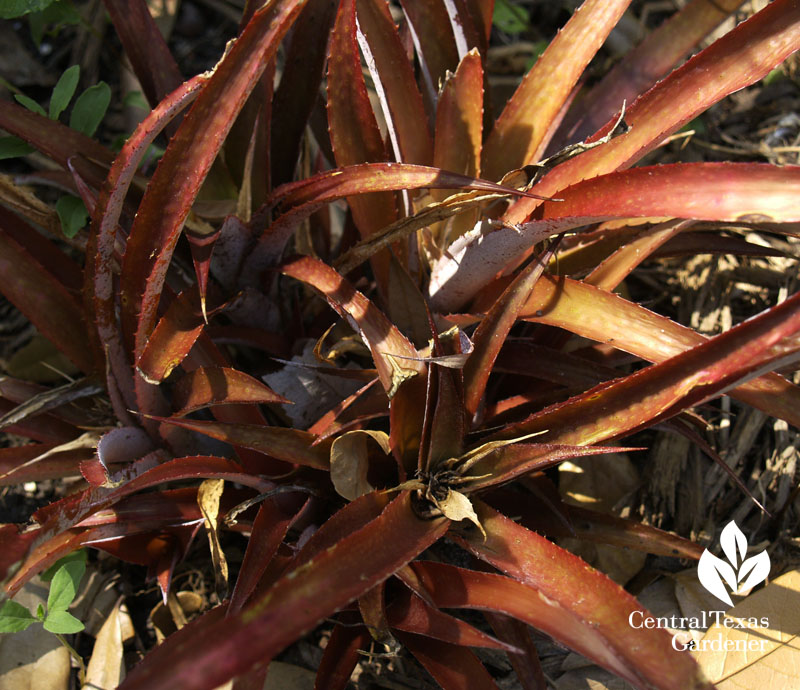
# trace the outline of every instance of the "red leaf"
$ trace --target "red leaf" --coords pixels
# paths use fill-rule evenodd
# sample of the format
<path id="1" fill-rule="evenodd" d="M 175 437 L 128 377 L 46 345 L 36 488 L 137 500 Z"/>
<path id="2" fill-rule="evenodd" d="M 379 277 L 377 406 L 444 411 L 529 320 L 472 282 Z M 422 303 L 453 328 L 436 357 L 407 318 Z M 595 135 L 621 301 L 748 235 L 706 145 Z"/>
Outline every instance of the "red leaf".
<path id="1" fill-rule="evenodd" d="M 104 175 L 101 166 L 110 166 L 115 156 L 109 149 L 82 133 L 47 117 L 40 115 L 10 101 L 0 100 L 0 128 L 23 139 L 60 165 L 66 171 L 69 159 L 79 154 L 99 163 L 90 164 L 85 158 L 75 162 L 82 177 L 99 186 L 102 182 Z"/>
<path id="2" fill-rule="evenodd" d="M 121 278 L 122 327 L 127 338 L 136 333 L 135 354 L 138 359 L 155 324 L 158 304 L 172 253 L 192 204 L 235 119 L 303 4 L 306 0 L 280 0 L 257 10 L 230 50 L 217 66 L 168 146 L 148 187 L 130 232 Z"/>
<path id="3" fill-rule="evenodd" d="M 272 107 L 273 113 L 271 148 L 272 180 L 274 186 L 290 181 L 298 159 L 301 140 L 317 97 L 318 87 L 323 75 L 328 38 L 335 14 L 336 4 L 333 0 L 310 0 L 297 18 L 287 51 L 283 75 L 274 96 Z M 297 84 L 303 84 L 305 88 L 297 88 Z"/>
<path id="4" fill-rule="evenodd" d="M 411 634 L 398 633 L 398 637 L 408 649 L 420 662 L 444 690 L 499 690 L 489 673 L 473 652 L 465 648 L 428 638 L 420 638 Z"/>
<path id="5" fill-rule="evenodd" d="M 525 77 L 513 96 L 508 102 L 489 135 L 484 148 L 482 169 L 488 179 L 499 179 L 507 172 L 536 161 L 545 142 L 544 137 L 582 73 L 628 6 L 631 0 L 587 0 L 573 15 Z"/>
<path id="6" fill-rule="evenodd" d="M 545 196 L 557 196 L 556 192 L 579 181 L 628 167 L 682 126 L 722 98 L 761 79 L 778 64 L 800 47 L 800 6 L 793 0 L 777 0 L 726 34 L 651 89 L 626 110 L 625 119 L 631 128 L 626 134 L 557 166 L 532 191 Z M 510 224 L 522 223 L 540 202 L 525 199 L 514 204 L 502 219 Z M 613 123 L 609 122 L 602 130 L 608 129 Z"/>
<path id="7" fill-rule="evenodd" d="M 444 534 L 449 522 L 445 520 L 422 521 L 413 514 L 408 493 L 395 498 L 379 516 L 317 556 L 313 561 L 288 572 L 262 596 L 237 614 L 176 633 L 152 652 L 124 681 L 119 690 L 166 690 L 176 685 L 203 690 L 210 690 L 257 663 L 268 660 L 290 643 L 310 630 L 321 620 L 385 579 Z"/>
<path id="8" fill-rule="evenodd" d="M 387 609 L 387 617 L 390 626 L 394 629 L 465 647 L 480 647 L 503 650 L 509 652 L 518 651 L 515 646 L 503 643 L 461 620 L 436 609 L 417 596 L 406 591 L 405 595 L 391 604 Z"/>
<path id="9" fill-rule="evenodd" d="M 516 577 L 519 581 L 500 575 L 465 570 L 443 564 L 418 561 L 410 564 L 438 606 L 445 608 L 473 608 L 503 613 L 531 625 L 637 686 L 645 687 L 648 683 L 663 690 L 680 690 L 703 687 L 696 664 L 690 656 L 676 652 L 671 647 L 669 634 L 662 629 L 634 629 L 629 625 L 628 616 L 637 611 L 645 612 L 631 596 L 604 575 L 587 566 L 584 561 L 482 505 L 475 505 L 487 534 L 485 545 L 480 535 L 473 541 L 459 540 L 474 554 Z"/>
<path id="10" fill-rule="evenodd" d="M 260 238 L 257 247 L 247 260 L 244 271 L 248 276 L 265 265 L 271 265 L 282 253 L 289 238 L 301 222 L 309 217 L 325 204 L 344 197 L 369 193 L 370 196 L 360 199 L 365 202 L 375 198 L 374 193 L 379 191 L 428 188 L 478 190 L 518 195 L 523 193 L 488 181 L 427 166 L 398 163 L 362 163 L 324 172 L 300 181 L 288 183 L 275 190 L 268 201 L 268 205 L 277 205 L 281 213 Z M 349 197 L 350 203 L 358 201 L 358 197 Z"/>
<path id="11" fill-rule="evenodd" d="M 80 369 L 88 373 L 93 370 L 94 365 L 82 311 L 79 303 L 57 278 L 7 232 L 3 229 L 5 225 L 3 211 L 0 215 L 0 292 L 24 314 L 37 328 L 44 335 Z"/>
<path id="12" fill-rule="evenodd" d="M 480 175 L 480 164 L 482 141 L 483 103 L 483 72 L 480 55 L 475 51 L 470 51 L 461 61 L 455 73 L 443 85 L 437 106 L 434 157 L 434 166 L 474 176 Z"/>
<path id="13" fill-rule="evenodd" d="M 115 381 L 128 410 L 136 407 L 129 353 L 124 350 L 116 314 L 115 293 L 112 268 L 118 234 L 118 225 L 125 199 L 138 167 L 150 145 L 167 124 L 196 97 L 198 90 L 207 80 L 207 76 L 200 75 L 186 82 L 166 98 L 139 124 L 114 161 L 99 194 L 92 221 L 84 289 L 85 301 L 93 312 L 98 334 L 108 360 L 109 378 Z M 122 418 L 120 404 L 116 413 Z"/>
<path id="14" fill-rule="evenodd" d="M 436 102 L 439 86 L 446 81 L 447 70 L 455 71 L 459 62 L 459 56 L 445 4 L 436 0 L 401 0 L 400 4 L 412 29 L 419 58 L 426 99 L 431 104 Z"/>
<path id="15" fill-rule="evenodd" d="M 556 282 L 549 278 L 538 282 L 521 316 L 527 320 L 554 325 L 599 342 L 605 342 L 609 332 L 614 331 L 614 346 L 650 361 L 661 362 L 708 341 L 707 337 L 609 292 L 598 289 L 577 281 L 562 279 Z M 741 384 L 728 394 L 773 416 L 784 419 L 800 428 L 800 389 L 776 374 L 768 374 Z M 594 317 L 602 312 L 602 320 Z"/>
<path id="16" fill-rule="evenodd" d="M 780 342 L 800 330 L 800 292 L 780 304 L 687 351 L 621 379 L 600 385 L 564 403 L 556 404 L 518 424 L 508 427 L 500 433 L 504 438 L 545 429 L 551 430 L 540 437 L 542 441 L 584 445 L 589 445 L 624 436 L 669 418 L 690 407 L 717 396 L 771 368 L 775 368 L 800 357 L 797 344 L 791 340 Z"/>
<path id="17" fill-rule="evenodd" d="M 364 627 L 345 627 L 337 624 L 333 629 L 320 662 L 316 677 L 315 688 L 323 688 L 327 690 L 345 690 L 348 686 L 352 672 L 361 656 L 359 650 L 368 648 L 372 638 Z"/>
<path id="18" fill-rule="evenodd" d="M 178 67 L 144 0 L 104 0 L 104 4 L 139 81 L 150 105 L 154 107 L 170 92 L 179 86 L 183 80 Z"/>
<path id="19" fill-rule="evenodd" d="M 173 300 L 151 334 L 141 353 L 137 362 L 137 368 L 141 376 L 150 384 L 158 384 L 170 375 L 175 368 L 184 361 L 199 337 L 205 325 L 204 315 L 199 307 L 199 296 L 193 285 L 185 290 Z M 220 308 L 210 311 L 206 316 L 213 316 Z"/>
<path id="20" fill-rule="evenodd" d="M 201 478 L 222 478 L 261 490 L 271 488 L 271 484 L 260 478 L 242 471 L 241 466 L 224 458 L 201 456 L 174 459 L 149 469 L 147 459 L 140 461 L 141 465 L 122 472 L 122 477 L 118 476 L 114 478 L 122 484 L 118 487 L 94 487 L 47 505 L 34 514 L 34 519 L 41 524 L 41 528 L 32 532 L 37 543 L 14 576 L 5 586 L 9 596 L 13 596 L 25 582 L 57 560 L 60 556 L 78 547 L 81 538 L 69 530 L 92 514 L 115 503 L 124 497 L 143 489 L 168 481 Z"/>
<path id="21" fill-rule="evenodd" d="M 383 109 L 396 161 L 424 165 L 430 164 L 433 154 L 433 146 L 428 126 L 428 119 L 424 109 L 422 97 L 418 89 L 411 63 L 408 59 L 385 0 L 357 0 L 357 6 L 359 43 Z"/>
<path id="22" fill-rule="evenodd" d="M 184 415 L 201 408 L 211 405 L 242 403 L 292 403 L 278 394 L 260 381 L 237 370 L 226 367 L 203 367 L 190 372 L 176 384 L 173 394 L 173 403 L 178 410 L 177 415 Z"/>
<path id="23" fill-rule="evenodd" d="M 509 333 L 536 284 L 553 256 L 557 245 L 556 241 L 517 275 L 482 320 L 473 336 L 474 350 L 469 356 L 463 369 L 465 396 L 464 404 L 468 418 L 473 418 L 483 398 L 494 363 Z"/>
<path id="24" fill-rule="evenodd" d="M 159 417 L 151 416 L 156 421 L 194 431 L 235 445 L 258 451 L 287 462 L 325 470 L 329 468 L 330 441 L 313 446 L 314 435 L 297 429 L 253 424 L 242 424 L 174 418 Z"/>
<path id="25" fill-rule="evenodd" d="M 267 567 L 282 543 L 288 529 L 306 505 L 301 503 L 298 510 L 298 504 L 289 505 L 279 496 L 266 499 L 260 506 L 255 520 L 237 581 L 230 602 L 230 613 L 238 613 L 246 603 L 258 584 Z"/>
<path id="26" fill-rule="evenodd" d="M 328 61 L 327 106 L 330 139 L 337 165 L 341 167 L 367 162 L 379 162 L 389 160 L 368 97 L 362 71 L 356 36 L 355 0 L 342 0 L 333 30 Z M 391 224 L 397 218 L 394 197 L 390 192 L 350 198 L 349 204 L 352 217 L 362 239 Z M 387 268 L 385 258 L 377 257 L 372 261 L 380 283 L 385 284 Z"/>
<path id="27" fill-rule="evenodd" d="M 417 360 L 417 351 L 395 326 L 365 297 L 333 269 L 322 262 L 309 257 L 300 257 L 284 263 L 280 270 L 285 274 L 307 283 L 323 293 L 331 307 L 349 322 L 370 349 L 381 381 L 386 391 L 391 391 L 396 380 L 397 366 L 418 374 L 425 371 L 425 365 Z"/>
<path id="28" fill-rule="evenodd" d="M 532 220 L 521 225 L 501 227 L 490 232 L 474 231 L 453 243 L 446 254 L 433 265 L 430 287 L 432 304 L 440 311 L 456 310 L 503 270 L 516 265 L 530 253 L 532 246 L 553 234 L 588 224 L 618 218 L 665 216 L 670 217 L 738 221 L 756 220 L 795 221 L 800 219 L 800 212 L 794 202 L 800 188 L 800 168 L 771 166 L 766 164 L 688 163 L 640 168 L 592 177 L 559 192 L 560 202 L 551 201 L 536 209 Z M 626 135 L 579 156 L 577 161 L 630 135 Z M 545 177 L 547 181 L 572 161 L 567 161 Z M 543 183 L 534 187 L 538 194 Z"/>
<path id="29" fill-rule="evenodd" d="M 568 141 L 580 141 L 593 133 L 614 116 L 623 100 L 631 102 L 665 75 L 693 49 L 697 44 L 726 19 L 726 13 L 732 12 L 743 4 L 743 0 L 718 0 L 713 4 L 703 0 L 696 0 L 688 3 L 652 32 L 637 46 L 626 54 L 571 110 L 561 130 L 569 133 Z"/>

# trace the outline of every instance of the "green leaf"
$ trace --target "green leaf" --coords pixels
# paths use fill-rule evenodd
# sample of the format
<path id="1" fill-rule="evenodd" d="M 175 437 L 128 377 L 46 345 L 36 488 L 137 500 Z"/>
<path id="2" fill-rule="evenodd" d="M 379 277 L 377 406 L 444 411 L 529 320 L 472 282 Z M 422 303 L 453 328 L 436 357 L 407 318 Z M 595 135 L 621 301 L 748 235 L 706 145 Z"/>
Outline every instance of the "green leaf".
<path id="1" fill-rule="evenodd" d="M 502 31 L 508 34 L 518 34 L 528 29 L 530 23 L 530 19 L 528 11 L 522 7 L 513 4 L 508 0 L 497 0 L 494 6 L 493 15 L 493 24 Z"/>
<path id="2" fill-rule="evenodd" d="M 82 20 L 81 16 L 75 8 L 70 0 L 49 0 L 46 7 L 40 11 L 29 13 L 28 18 L 31 36 L 38 48 L 45 34 L 56 35 L 63 26 L 79 24 Z"/>
<path id="3" fill-rule="evenodd" d="M 10 633 L 22 631 L 28 628 L 32 623 L 36 622 L 36 618 L 32 615 L 28 609 L 14 601 L 7 600 L 0 611 L 0 633 Z"/>
<path id="4" fill-rule="evenodd" d="M 129 91 L 123 99 L 123 105 L 139 108 L 149 111 L 150 109 L 150 105 L 144 97 L 141 91 Z"/>
<path id="5" fill-rule="evenodd" d="M 74 95 L 79 79 L 80 73 L 80 69 L 79 65 L 73 65 L 64 71 L 55 86 L 52 93 L 49 108 L 49 117 L 57 120 L 59 116 L 65 109 Z"/>
<path id="6" fill-rule="evenodd" d="M 41 622 L 45 621 L 46 615 L 45 609 L 43 604 L 39 603 L 37 607 L 36 615 L 36 619 Z"/>
<path id="7" fill-rule="evenodd" d="M 102 81 L 97 84 L 88 88 L 78 97 L 73 108 L 70 119 L 70 127 L 79 131 L 89 136 L 93 135 L 104 116 L 109 105 L 111 97 L 110 87 Z"/>
<path id="8" fill-rule="evenodd" d="M 34 148 L 21 139 L 15 136 L 4 136 L 0 138 L 0 160 L 3 160 L 27 155 L 35 151 Z"/>
<path id="9" fill-rule="evenodd" d="M 61 558 L 48 568 L 40 575 L 40 579 L 46 582 L 50 582 L 58 570 L 63 566 L 72 562 L 79 562 L 85 564 L 87 561 L 87 553 L 86 549 L 78 549 Z"/>
<path id="10" fill-rule="evenodd" d="M 81 579 L 85 571 L 85 563 L 78 561 L 73 561 L 65 564 L 57 571 L 52 580 L 47 602 L 48 620 L 56 611 L 65 611 L 74 599 Z"/>
<path id="11" fill-rule="evenodd" d="M 61 224 L 64 235 L 70 238 L 75 236 L 86 224 L 88 220 L 88 213 L 81 199 L 70 195 L 64 195 L 56 203 L 56 208 Z"/>
<path id="12" fill-rule="evenodd" d="M 35 101 L 28 97 L 23 94 L 15 94 L 14 99 L 26 108 L 31 111 L 46 117 L 47 115 L 43 108 Z"/>
<path id="13" fill-rule="evenodd" d="M 3 0 L 0 3 L 0 18 L 5 19 L 10 19 L 19 17 L 32 12 L 38 12 L 48 7 L 55 0 Z"/>
<path id="14" fill-rule="evenodd" d="M 56 611 L 49 613 L 43 624 L 45 629 L 50 632 L 60 634 L 70 634 L 82 631 L 85 627 L 83 623 L 66 611 Z"/>

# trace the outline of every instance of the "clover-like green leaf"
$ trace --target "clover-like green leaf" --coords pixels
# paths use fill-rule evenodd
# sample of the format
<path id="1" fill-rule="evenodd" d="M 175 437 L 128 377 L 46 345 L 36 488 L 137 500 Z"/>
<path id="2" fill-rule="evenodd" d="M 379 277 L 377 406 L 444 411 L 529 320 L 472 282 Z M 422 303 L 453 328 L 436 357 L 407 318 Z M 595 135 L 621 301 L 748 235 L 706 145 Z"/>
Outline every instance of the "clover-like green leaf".
<path id="1" fill-rule="evenodd" d="M 30 613 L 30 611 L 20 604 L 11 600 L 7 600 L 0 611 L 0 633 L 10 633 L 23 631 L 29 627 L 32 623 L 36 622 L 36 618 Z"/>
<path id="2" fill-rule="evenodd" d="M 74 599 L 81 579 L 85 571 L 85 563 L 78 561 L 71 561 L 61 566 L 52 579 L 50 591 L 48 596 L 47 607 L 48 612 L 47 619 L 51 618 L 54 612 L 66 610 Z"/>
<path id="3" fill-rule="evenodd" d="M 80 69 L 79 65 L 73 65 L 65 70 L 54 87 L 51 97 L 49 107 L 49 117 L 56 120 L 66 108 L 75 93 L 77 87 L 80 74 Z"/>
<path id="4" fill-rule="evenodd" d="M 64 235 L 70 238 L 75 236 L 86 224 L 88 220 L 88 213 L 81 199 L 71 195 L 64 195 L 56 203 L 56 208 Z"/>
<path id="5" fill-rule="evenodd" d="M 102 120 L 110 103 L 111 95 L 110 87 L 103 81 L 86 89 L 76 100 L 70 118 L 70 126 L 88 136 L 92 136 Z"/>
<path id="6" fill-rule="evenodd" d="M 11 19 L 23 16 L 29 13 L 41 11 L 49 6 L 55 0 L 5 0 L 0 5 L 0 18 L 5 19 Z"/>
<path id="7" fill-rule="evenodd" d="M 43 116 L 47 116 L 45 110 L 35 101 L 31 98 L 22 94 L 15 94 L 14 99 L 19 103 L 29 110 Z"/>
<path id="8" fill-rule="evenodd" d="M 51 582 L 56 573 L 60 568 L 68 563 L 75 562 L 79 562 L 85 564 L 87 560 L 87 553 L 85 549 L 78 549 L 61 558 L 43 572 L 41 573 L 40 578 L 45 582 Z"/>
<path id="9" fill-rule="evenodd" d="M 5 136 L 0 138 L 0 160 L 9 159 L 28 155 L 36 150 L 26 142 L 15 136 Z"/>
<path id="10" fill-rule="evenodd" d="M 54 611 L 49 613 L 43 624 L 44 628 L 50 632 L 60 634 L 72 634 L 82 631 L 85 627 L 83 623 L 66 611 Z"/>

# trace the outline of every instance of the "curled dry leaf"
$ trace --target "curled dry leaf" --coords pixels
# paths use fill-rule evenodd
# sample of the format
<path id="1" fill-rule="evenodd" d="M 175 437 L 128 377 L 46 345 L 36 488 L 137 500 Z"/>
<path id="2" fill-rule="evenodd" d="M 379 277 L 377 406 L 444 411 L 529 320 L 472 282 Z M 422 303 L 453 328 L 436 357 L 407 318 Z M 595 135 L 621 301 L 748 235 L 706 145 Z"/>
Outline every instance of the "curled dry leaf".
<path id="1" fill-rule="evenodd" d="M 445 499 L 436 501 L 437 506 L 447 518 L 455 522 L 467 519 L 479 528 L 485 539 L 486 534 L 468 497 L 460 492 L 450 489 Z"/>
<path id="2" fill-rule="evenodd" d="M 216 589 L 221 600 L 225 598 L 228 588 L 228 565 L 219 539 L 220 503 L 224 489 L 224 479 L 208 479 L 202 482 L 198 490 L 197 498 L 198 504 L 205 519 L 205 528 L 208 537 L 215 577 Z"/>
<path id="3" fill-rule="evenodd" d="M 370 438 L 377 443 L 387 456 L 391 452 L 388 435 L 382 431 L 356 430 L 340 435 L 331 446 L 331 454 L 330 467 L 331 480 L 337 492 L 343 497 L 349 500 L 354 500 L 359 497 L 374 490 L 367 477 L 369 466 L 369 453 L 367 447 L 367 439 Z"/>

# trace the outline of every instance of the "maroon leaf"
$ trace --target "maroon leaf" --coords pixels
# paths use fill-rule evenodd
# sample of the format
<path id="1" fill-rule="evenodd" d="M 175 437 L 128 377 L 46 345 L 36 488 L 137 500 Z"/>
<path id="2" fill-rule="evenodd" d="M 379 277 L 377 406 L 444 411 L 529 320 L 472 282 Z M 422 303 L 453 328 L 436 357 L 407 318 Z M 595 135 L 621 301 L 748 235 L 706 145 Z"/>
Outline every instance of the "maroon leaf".
<path id="1" fill-rule="evenodd" d="M 104 4 L 137 77 L 141 83 L 144 94 L 151 106 L 155 107 L 167 94 L 179 86 L 183 80 L 178 67 L 144 0 L 104 0 Z"/>
<path id="2" fill-rule="evenodd" d="M 120 690 L 160 690 L 174 687 L 175 683 L 200 690 L 212 689 L 255 664 L 270 659 L 284 647 L 313 628 L 322 619 L 378 584 L 444 534 L 448 524 L 446 520 L 423 521 L 415 516 L 410 505 L 410 497 L 404 493 L 387 506 L 381 514 L 362 528 L 346 537 L 308 563 L 286 573 L 273 587 L 239 613 L 220 620 L 214 617 L 206 625 L 202 621 L 186 632 L 179 631 L 152 652 L 122 683 Z M 389 543 L 386 534 L 394 535 Z"/>
<path id="3" fill-rule="evenodd" d="M 84 295 L 89 311 L 93 312 L 99 338 L 103 344 L 109 366 L 110 390 L 117 386 L 127 409 L 135 409 L 135 398 L 132 383 L 132 372 L 129 356 L 124 350 L 114 302 L 113 261 L 118 235 L 118 224 L 126 196 L 141 161 L 152 142 L 177 113 L 195 98 L 199 89 L 208 79 L 203 74 L 186 82 L 156 107 L 138 126 L 113 162 L 107 178 L 100 191 L 92 221 L 89 247 L 87 248 L 88 266 L 85 277 Z M 117 404 L 118 415 L 121 406 Z"/>
<path id="4" fill-rule="evenodd" d="M 549 278 L 538 282 L 521 316 L 525 319 L 554 325 L 599 342 L 606 342 L 610 329 L 615 333 L 614 346 L 650 361 L 659 362 L 706 342 L 706 337 L 609 292 L 603 291 L 580 282 L 563 279 L 556 282 Z M 800 427 L 800 417 L 797 412 L 800 401 L 800 390 L 777 374 L 766 374 L 730 390 L 727 394 Z M 595 313 L 603 313 L 603 320 L 594 318 Z"/>
<path id="5" fill-rule="evenodd" d="M 719 0 L 713 4 L 703 0 L 695 0 L 686 5 L 647 36 L 637 47 L 630 51 L 575 105 L 561 130 L 569 133 L 569 141 L 579 141 L 594 133 L 615 114 L 623 100 L 631 102 L 660 79 L 692 50 L 697 44 L 726 19 L 727 14 L 734 11 L 743 4 L 743 0 Z"/>
<path id="6" fill-rule="evenodd" d="M 489 135 L 484 148 L 482 170 L 488 179 L 499 179 L 507 172 L 533 162 L 540 156 L 545 136 L 580 76 L 630 3 L 630 0 L 588 0 L 573 15 L 525 77 L 512 98 L 508 102 Z"/>
<path id="7" fill-rule="evenodd" d="M 148 187 L 130 232 L 121 279 L 122 330 L 129 337 L 135 332 L 135 354 L 138 359 L 155 324 L 159 299 L 170 260 L 184 222 L 204 180 L 231 126 L 265 67 L 277 50 L 279 43 L 306 0 L 280 0 L 258 10 L 227 54 L 219 63 L 170 142 Z"/>
<path id="8" fill-rule="evenodd" d="M 417 87 L 412 66 L 407 57 L 388 7 L 384 0 L 357 0 L 357 7 L 359 44 L 370 72 L 383 108 L 396 161 L 424 165 L 430 164 L 433 156 L 433 146 L 421 95 Z"/>
<path id="9" fill-rule="evenodd" d="M 439 168 L 476 176 L 480 173 L 480 164 L 482 141 L 483 103 L 483 71 L 480 56 L 475 50 L 464 56 L 454 74 L 443 85 L 437 106 L 434 157 L 434 165 Z"/>
<path id="10" fill-rule="evenodd" d="M 457 309 L 503 270 L 518 263 L 529 253 L 532 246 L 553 234 L 595 222 L 616 218 L 664 216 L 668 217 L 739 221 L 763 219 L 785 222 L 800 218 L 794 199 L 800 186 L 800 169 L 758 164 L 700 163 L 638 168 L 587 179 L 559 192 L 560 201 L 551 201 L 536 209 L 532 221 L 522 224 L 475 230 L 456 241 L 433 267 L 430 288 L 432 304 L 440 311 Z M 580 156 L 577 161 L 630 135 L 625 135 Z M 567 161 L 546 176 L 547 180 L 572 161 Z M 538 192 L 544 182 L 534 187 Z"/>
<path id="11" fill-rule="evenodd" d="M 531 625 L 637 686 L 644 687 L 648 684 L 663 690 L 707 687 L 701 680 L 696 664 L 690 656 L 672 650 L 669 634 L 662 629 L 634 629 L 629 625 L 628 616 L 637 611 L 645 612 L 630 595 L 604 575 L 587 566 L 584 561 L 483 506 L 477 506 L 483 528 L 489 525 L 485 546 L 480 535 L 473 541 L 460 541 L 476 555 L 514 576 L 522 582 L 499 575 L 465 570 L 444 564 L 416 561 L 411 566 L 437 605 L 443 608 L 473 608 L 506 614 Z"/>
<path id="12" fill-rule="evenodd" d="M 541 435 L 541 441 L 585 445 L 594 444 L 621 437 L 669 418 L 690 407 L 710 399 L 763 372 L 799 358 L 798 345 L 792 339 L 780 342 L 800 329 L 800 292 L 782 303 L 687 351 L 621 379 L 600 385 L 564 403 L 554 405 L 520 423 L 504 429 L 500 434 L 505 438 L 546 429 L 551 430 Z"/>
<path id="13" fill-rule="evenodd" d="M 82 311 L 78 302 L 62 283 L 4 229 L 4 211 L 0 216 L 0 292 L 22 312 L 38 329 L 46 337 L 80 369 L 88 373 L 93 370 L 94 364 Z"/>
<path id="14" fill-rule="evenodd" d="M 276 204 L 282 212 L 261 237 L 258 245 L 252 256 L 248 259 L 245 271 L 253 272 L 254 267 L 266 262 L 269 266 L 281 255 L 288 240 L 298 225 L 325 204 L 350 195 L 370 193 L 362 201 L 373 199 L 375 192 L 391 190 L 431 188 L 476 190 L 518 195 L 522 192 L 483 180 L 427 166 L 397 163 L 362 163 L 324 172 L 303 180 L 286 184 L 275 190 L 268 201 L 268 205 Z M 357 198 L 349 197 L 351 205 Z"/>
<path id="15" fill-rule="evenodd" d="M 266 499 L 260 506 L 255 520 L 237 581 L 230 602 L 230 613 L 236 613 L 240 611 L 256 588 L 264 572 L 280 546 L 289 528 L 302 510 L 304 504 L 291 503 L 281 500 L 281 496 Z"/>
<path id="16" fill-rule="evenodd" d="M 455 71 L 459 62 L 459 56 L 445 4 L 434 0 L 401 0 L 400 4 L 412 29 L 419 58 L 426 99 L 431 104 L 435 103 L 440 84 L 445 82 L 447 70 Z"/>
<path id="17" fill-rule="evenodd" d="M 333 31 L 328 61 L 327 106 L 330 138 L 337 165 L 341 167 L 362 163 L 387 161 L 388 157 L 368 97 L 362 71 L 356 36 L 355 0 L 343 0 L 340 5 Z M 393 194 L 387 192 L 364 197 L 353 197 L 348 201 L 353 220 L 362 238 L 368 237 L 378 230 L 391 224 L 397 217 Z M 381 284 L 385 284 L 388 266 L 384 257 L 375 257 L 373 264 Z"/>
<path id="18" fill-rule="evenodd" d="M 777 0 L 726 34 L 651 89 L 626 110 L 625 119 L 631 128 L 626 134 L 557 166 L 532 190 L 544 196 L 552 196 L 559 190 L 578 181 L 628 167 L 655 147 L 668 136 L 722 98 L 764 77 L 773 68 L 800 47 L 800 34 L 797 30 L 800 8 L 793 0 Z M 504 216 L 504 221 L 513 224 L 522 223 L 539 203 L 528 199 L 515 203 Z M 602 131 L 609 129 L 614 123 L 609 121 Z"/>
<path id="19" fill-rule="evenodd" d="M 505 644 L 461 620 L 438 610 L 416 595 L 407 593 L 387 607 L 387 616 L 390 626 L 394 629 L 412 633 L 460 646 L 479 647 L 498 649 L 509 652 L 519 651 L 515 646 Z"/>
<path id="20" fill-rule="evenodd" d="M 178 382 L 173 393 L 173 401 L 178 411 L 177 415 L 183 415 L 209 405 L 240 403 L 292 403 L 278 394 L 260 381 L 237 370 L 225 367 L 203 367 L 190 372 Z"/>
<path id="21" fill-rule="evenodd" d="M 193 431 L 239 446 L 258 451 L 287 462 L 327 470 L 329 466 L 330 442 L 325 442 L 314 446 L 315 435 L 297 429 L 253 424 L 243 424 L 160 417 L 150 417 L 156 421 Z"/>
<path id="22" fill-rule="evenodd" d="M 307 257 L 300 257 L 284 263 L 280 270 L 285 274 L 307 283 L 323 293 L 331 307 L 344 317 L 359 334 L 370 349 L 380 378 L 385 390 L 390 393 L 400 385 L 397 372 L 398 368 L 407 370 L 410 377 L 425 371 L 425 365 L 417 360 L 417 351 L 405 337 L 374 305 L 333 269 L 320 261 Z"/>
<path id="23" fill-rule="evenodd" d="M 474 653 L 465 648 L 428 638 L 423 639 L 407 633 L 398 633 L 398 637 L 408 649 L 434 678 L 444 690 L 499 690 L 489 673 Z"/>
<path id="24" fill-rule="evenodd" d="M 298 159 L 301 140 L 317 96 L 317 87 L 322 79 L 329 33 L 335 16 L 336 3 L 332 0 L 309 0 L 296 21 L 286 56 L 284 71 L 273 101 L 273 132 L 277 134 L 271 137 L 272 182 L 275 186 L 290 181 Z M 297 84 L 303 84 L 305 88 L 297 88 Z"/>
<path id="25" fill-rule="evenodd" d="M 468 417 L 474 416 L 483 398 L 492 368 L 504 342 L 536 284 L 553 256 L 557 241 L 518 274 L 491 308 L 479 325 L 473 336 L 474 349 L 467 359 L 464 369 L 465 408 Z"/>
<path id="26" fill-rule="evenodd" d="M 148 383 L 157 384 L 169 376 L 176 367 L 184 361 L 199 337 L 206 323 L 204 316 L 210 317 L 225 305 L 204 315 L 199 304 L 199 296 L 194 287 L 189 287 L 173 300 L 151 334 L 141 353 L 137 362 L 137 368 L 140 374 Z"/>
<path id="27" fill-rule="evenodd" d="M 199 478 L 222 478 L 261 490 L 271 488 L 271 484 L 260 478 L 242 471 L 241 466 L 224 458 L 201 456 L 174 459 L 154 467 L 148 458 L 113 478 L 121 484 L 118 488 L 112 486 L 94 487 L 46 506 L 35 513 L 33 518 L 42 526 L 33 532 L 36 544 L 12 578 L 4 585 L 8 594 L 12 597 L 25 582 L 67 553 L 79 546 L 81 537 L 71 529 L 92 514 L 139 490 L 169 481 Z"/>
<path id="28" fill-rule="evenodd" d="M 315 688 L 330 690 L 345 690 L 348 686 L 352 672 L 361 656 L 358 651 L 368 647 L 372 638 L 364 627 L 345 627 L 337 624 L 333 629 L 320 662 L 316 677 Z"/>

